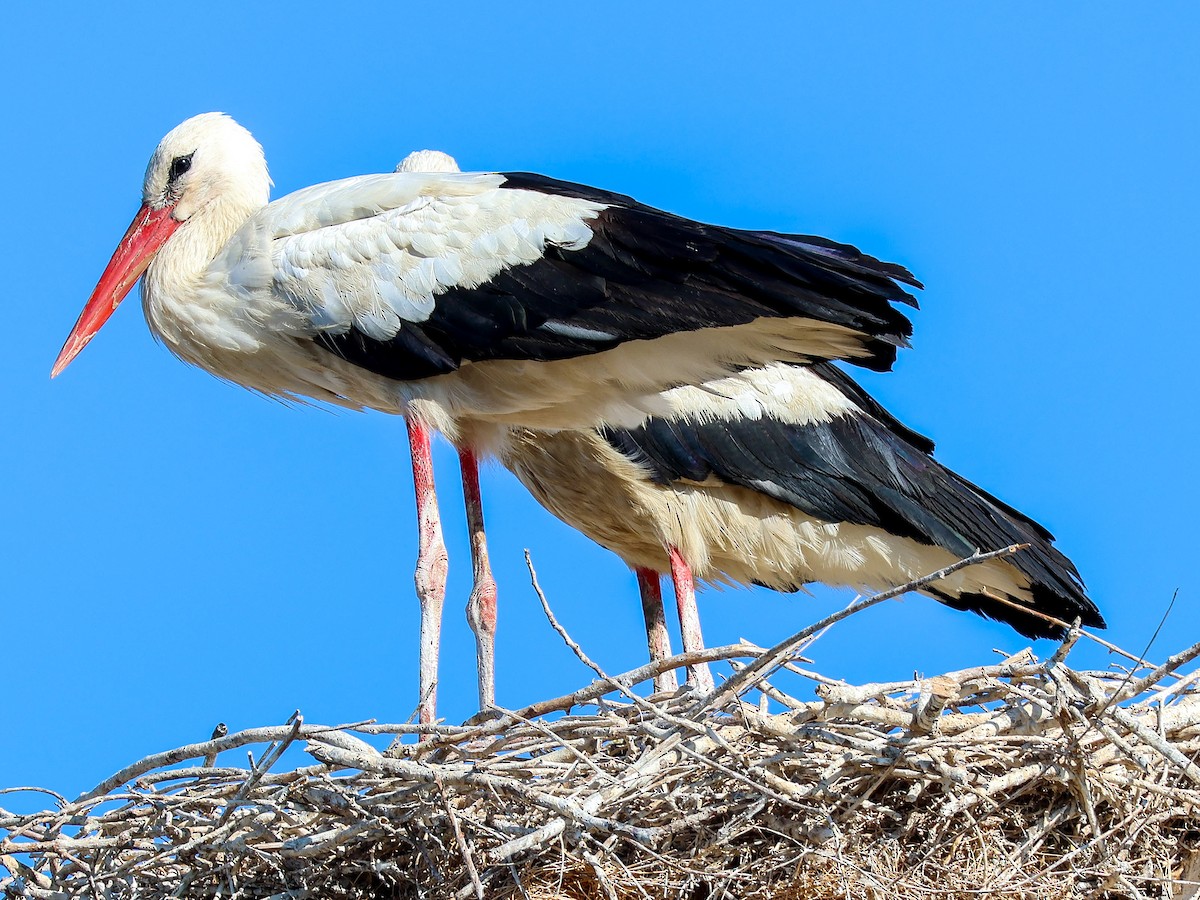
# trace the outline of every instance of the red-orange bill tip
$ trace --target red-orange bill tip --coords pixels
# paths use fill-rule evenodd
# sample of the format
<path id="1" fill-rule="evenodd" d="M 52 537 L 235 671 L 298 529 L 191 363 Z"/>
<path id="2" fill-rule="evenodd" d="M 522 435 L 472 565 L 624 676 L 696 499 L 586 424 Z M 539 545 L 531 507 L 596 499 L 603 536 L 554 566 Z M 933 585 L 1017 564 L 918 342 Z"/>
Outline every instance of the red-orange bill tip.
<path id="1" fill-rule="evenodd" d="M 170 216 L 174 207 L 155 208 L 145 203 L 140 209 L 116 249 L 60 352 L 51 371 L 51 379 L 60 374 L 81 351 L 104 324 L 144 272 L 157 252 L 181 223 Z"/>

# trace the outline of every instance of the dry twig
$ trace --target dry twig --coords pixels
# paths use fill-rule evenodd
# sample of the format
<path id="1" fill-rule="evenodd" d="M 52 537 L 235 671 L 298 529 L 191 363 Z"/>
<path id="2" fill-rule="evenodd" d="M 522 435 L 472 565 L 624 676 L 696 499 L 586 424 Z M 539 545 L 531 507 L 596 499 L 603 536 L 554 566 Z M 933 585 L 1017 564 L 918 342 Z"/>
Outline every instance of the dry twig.
<path id="1" fill-rule="evenodd" d="M 912 681 L 852 686 L 812 673 L 818 698 L 790 696 L 768 680 L 788 668 L 792 650 L 825 622 L 768 651 L 746 644 L 704 651 L 610 677 L 558 626 L 563 637 L 599 678 L 568 695 L 466 726 L 364 723 L 336 726 L 307 725 L 298 714 L 287 724 L 225 735 L 136 761 L 73 802 L 50 791 L 51 808 L 24 816 L 0 810 L 0 891 L 8 898 L 324 898 L 422 897 L 573 898 L 916 898 L 1167 897 L 1179 879 L 1195 879 L 1200 801 L 1200 699 L 1193 676 L 1177 674 L 1200 650 L 1191 647 L 1144 675 L 1073 672 L 1065 663 L 1077 631 L 1043 664 L 1026 652 L 997 663 Z M 707 699 L 686 691 L 645 699 L 655 674 L 701 660 L 733 660 L 731 677 Z M 287 744 L 303 740 L 314 763 L 288 772 L 274 768 Z M 249 768 L 215 767 L 216 753 L 265 745 Z M 381 752 L 371 741 L 381 735 L 425 737 Z"/>

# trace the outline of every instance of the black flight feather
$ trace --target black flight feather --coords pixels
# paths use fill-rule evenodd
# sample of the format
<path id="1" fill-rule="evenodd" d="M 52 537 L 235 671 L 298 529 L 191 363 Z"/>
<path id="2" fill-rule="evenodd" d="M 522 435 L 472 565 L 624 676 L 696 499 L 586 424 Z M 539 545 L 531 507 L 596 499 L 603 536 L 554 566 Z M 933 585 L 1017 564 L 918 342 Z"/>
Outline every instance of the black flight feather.
<path id="1" fill-rule="evenodd" d="M 640 464 L 657 483 L 701 482 L 713 478 L 771 496 L 819 520 L 870 526 L 928 545 L 939 546 L 960 557 L 1017 544 L 1031 545 L 1007 561 L 1030 580 L 1036 609 L 1068 622 L 1079 616 L 1085 625 L 1104 627 L 1103 618 L 1087 595 L 1075 566 L 1052 544 L 1052 535 L 1039 524 L 941 465 L 930 455 L 933 443 L 902 426 L 843 372 L 826 363 L 813 369 L 854 401 L 862 412 L 839 416 L 827 421 L 798 425 L 767 417 L 697 422 L 682 418 L 652 418 L 634 429 L 602 429 L 602 434 L 617 451 Z M 1000 619 L 1028 637 L 1059 637 L 1063 629 L 984 595 L 939 593 L 935 587 L 929 591 L 950 605 Z"/>
<path id="2" fill-rule="evenodd" d="M 315 342 L 351 362 L 385 377 L 412 380 L 444 374 L 465 362 L 501 359 L 557 360 L 601 352 L 626 341 L 653 339 L 677 332 L 745 324 L 761 318 L 796 317 L 843 326 L 859 333 L 869 355 L 851 362 L 874 370 L 887 370 L 911 334 L 911 323 L 892 303 L 917 304 L 901 284 L 921 286 L 905 268 L 874 259 L 849 246 L 816 237 L 740 230 L 702 224 L 646 206 L 621 196 L 532 174 L 505 174 L 505 188 L 585 198 L 609 205 L 588 223 L 594 237 L 580 250 L 549 245 L 539 261 L 502 271 L 481 286 L 451 288 L 436 295 L 434 312 L 422 322 L 403 322 L 396 336 L 385 341 L 370 337 L 353 326 L 343 333 L 324 332 Z"/>

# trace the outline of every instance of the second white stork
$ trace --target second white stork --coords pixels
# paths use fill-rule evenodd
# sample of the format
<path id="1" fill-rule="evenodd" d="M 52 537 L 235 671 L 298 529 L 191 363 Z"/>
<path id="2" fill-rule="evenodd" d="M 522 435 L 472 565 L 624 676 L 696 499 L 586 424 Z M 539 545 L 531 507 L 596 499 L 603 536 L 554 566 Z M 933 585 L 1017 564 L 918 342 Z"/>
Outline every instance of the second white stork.
<path id="1" fill-rule="evenodd" d="M 702 649 L 692 579 L 795 591 L 812 582 L 877 591 L 900 586 L 979 551 L 1028 544 L 1020 554 L 963 569 L 928 586 L 923 592 L 952 607 L 1002 620 L 1027 637 L 1061 637 L 1062 627 L 1044 617 L 1102 627 L 1105 623 L 1074 568 L 1041 525 L 936 462 L 932 442 L 902 425 L 838 367 L 825 363 L 808 366 L 774 364 L 663 392 L 668 411 L 633 427 L 550 432 L 510 429 L 496 451 L 500 459 L 549 511 L 621 557 L 637 573 L 652 659 L 670 655 L 658 582 L 664 572 L 674 581 L 685 651 Z M 692 672 L 702 690 L 711 686 L 711 675 L 701 667 Z"/>
<path id="2" fill-rule="evenodd" d="M 429 450 L 430 429 L 438 429 L 459 447 L 466 481 L 477 487 L 476 454 L 507 426 L 546 429 L 634 426 L 656 408 L 661 390 L 776 360 L 842 359 L 885 370 L 910 333 L 910 323 L 892 304 L 914 302 L 900 283 L 917 284 L 907 271 L 821 238 L 707 226 L 642 205 L 627 197 L 530 174 L 407 172 L 366 175 L 309 187 L 268 204 L 271 183 L 262 149 L 248 131 L 221 113 L 191 117 L 162 138 L 144 174 L 142 204 L 52 367 L 59 374 L 92 338 L 140 277 L 145 316 L 154 335 L 180 358 L 265 395 L 321 401 L 407 416 L 422 531 L 416 586 L 422 606 L 421 720 L 433 719 L 437 647 L 447 562 L 437 520 Z M 494 598 L 484 591 L 471 619 L 480 640 L 480 705 L 491 705 Z"/>

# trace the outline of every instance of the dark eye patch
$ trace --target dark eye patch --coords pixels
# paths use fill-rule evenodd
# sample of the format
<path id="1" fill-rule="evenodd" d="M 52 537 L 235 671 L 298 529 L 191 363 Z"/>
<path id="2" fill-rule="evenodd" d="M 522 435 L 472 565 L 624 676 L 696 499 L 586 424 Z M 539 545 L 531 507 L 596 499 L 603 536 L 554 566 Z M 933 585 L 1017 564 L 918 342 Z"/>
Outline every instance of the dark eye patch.
<path id="1" fill-rule="evenodd" d="M 174 182 L 189 170 L 191 166 L 194 153 L 194 151 L 184 156 L 175 157 L 172 161 L 169 172 L 169 182 Z"/>

